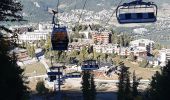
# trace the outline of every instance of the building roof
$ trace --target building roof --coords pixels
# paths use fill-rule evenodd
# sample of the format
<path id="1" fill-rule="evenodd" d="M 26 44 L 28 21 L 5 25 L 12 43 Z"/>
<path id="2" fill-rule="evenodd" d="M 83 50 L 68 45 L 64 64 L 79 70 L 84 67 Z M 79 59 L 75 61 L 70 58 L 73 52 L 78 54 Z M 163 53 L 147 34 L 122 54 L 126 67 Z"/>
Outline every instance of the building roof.
<path id="1" fill-rule="evenodd" d="M 133 44 L 143 43 L 147 44 L 152 43 L 156 43 L 154 41 L 147 39 L 138 39 L 130 42 L 131 46 Z"/>

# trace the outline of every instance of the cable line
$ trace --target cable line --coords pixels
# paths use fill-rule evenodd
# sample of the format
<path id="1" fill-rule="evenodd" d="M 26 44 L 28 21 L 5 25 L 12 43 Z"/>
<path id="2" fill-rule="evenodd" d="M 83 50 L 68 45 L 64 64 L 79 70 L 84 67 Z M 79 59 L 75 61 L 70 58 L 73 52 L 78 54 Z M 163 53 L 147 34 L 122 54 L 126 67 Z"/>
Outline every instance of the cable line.
<path id="1" fill-rule="evenodd" d="M 105 25 L 103 26 L 106 27 L 113 16 L 116 12 L 117 8 L 124 0 L 120 0 L 120 1 L 113 12 L 112 13 L 112 14 L 108 20 L 107 20 Z"/>
<path id="2" fill-rule="evenodd" d="M 83 10 L 81 12 L 80 17 L 79 15 L 78 26 L 83 13 L 84 8 L 85 9 L 87 2 L 87 0 L 85 0 L 85 2 L 83 6 Z"/>

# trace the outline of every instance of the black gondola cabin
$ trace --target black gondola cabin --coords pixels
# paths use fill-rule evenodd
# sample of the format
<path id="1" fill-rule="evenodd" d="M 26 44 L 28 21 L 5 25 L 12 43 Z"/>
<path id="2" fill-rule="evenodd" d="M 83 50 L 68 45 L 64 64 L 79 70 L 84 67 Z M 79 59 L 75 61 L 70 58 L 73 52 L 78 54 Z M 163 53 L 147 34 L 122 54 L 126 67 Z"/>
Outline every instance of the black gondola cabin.
<path id="1" fill-rule="evenodd" d="M 68 49 L 68 45 L 69 39 L 68 41 L 68 36 L 67 32 L 66 27 L 56 27 L 54 26 L 51 37 L 52 49 L 55 50 L 61 51 L 62 50 L 67 50 Z"/>

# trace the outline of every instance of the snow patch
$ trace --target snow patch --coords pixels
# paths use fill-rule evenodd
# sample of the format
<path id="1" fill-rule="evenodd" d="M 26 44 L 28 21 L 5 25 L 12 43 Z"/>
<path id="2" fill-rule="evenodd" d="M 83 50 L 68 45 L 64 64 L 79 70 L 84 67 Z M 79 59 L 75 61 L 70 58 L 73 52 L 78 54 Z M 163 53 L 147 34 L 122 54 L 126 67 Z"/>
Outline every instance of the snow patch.
<path id="1" fill-rule="evenodd" d="M 29 15 L 27 13 L 23 12 L 22 15 L 23 16 L 27 17 Z"/>
<path id="2" fill-rule="evenodd" d="M 35 6 L 39 8 L 41 6 L 37 3 L 39 2 L 33 2 Z"/>

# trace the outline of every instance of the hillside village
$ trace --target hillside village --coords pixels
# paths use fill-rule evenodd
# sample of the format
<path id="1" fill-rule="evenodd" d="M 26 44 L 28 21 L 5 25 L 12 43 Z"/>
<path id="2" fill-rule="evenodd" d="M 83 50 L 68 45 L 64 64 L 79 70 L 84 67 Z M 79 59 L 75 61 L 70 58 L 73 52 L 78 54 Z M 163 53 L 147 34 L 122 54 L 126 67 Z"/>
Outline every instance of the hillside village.
<path id="1" fill-rule="evenodd" d="M 14 0 L 8 2 L 4 1 L 0 2 L 3 14 L 0 14 L 0 65 L 2 65 L 2 69 L 0 73 L 1 79 L 0 85 L 3 92 L 0 99 L 7 100 L 14 97 L 17 100 L 53 100 L 57 98 L 57 100 L 139 100 L 160 100 L 168 98 L 170 76 L 169 72 L 170 64 L 170 43 L 169 27 L 170 19 L 169 7 L 166 0 L 166 3 L 162 3 L 157 0 L 154 2 L 146 2 L 141 0 L 133 1 L 129 3 L 122 3 L 123 1 L 108 0 L 106 3 L 105 0 L 92 0 L 88 2 L 85 0 L 66 0 L 58 1 L 57 10 L 54 7 L 56 2 L 55 0 L 51 0 L 47 2 L 43 0 L 32 0 L 30 1 L 24 0 L 20 2 Z M 117 3 L 119 5 L 113 5 Z"/>
<path id="2" fill-rule="evenodd" d="M 170 56 L 170 49 L 162 48 L 158 46 L 154 41 L 147 39 L 139 39 L 135 40 L 131 39 L 128 35 L 124 34 L 116 34 L 106 30 L 102 30 L 98 31 L 91 29 L 89 25 L 84 30 L 80 30 L 78 36 L 74 35 L 77 32 L 72 30 L 72 28 L 68 28 L 68 35 L 70 36 L 70 40 L 69 44 L 68 49 L 65 53 L 60 56 L 62 57 L 58 59 L 58 54 L 53 55 L 54 57 L 53 64 L 59 66 L 57 64 L 66 66 L 66 69 L 63 69 L 64 75 L 66 75 L 70 73 L 75 72 L 81 73 L 81 64 L 84 59 L 89 59 L 93 58 L 97 60 L 99 64 L 99 69 L 94 72 L 96 79 L 105 80 L 110 80 L 111 82 L 110 84 L 116 83 L 118 79 L 117 73 L 119 73 L 120 69 L 118 66 L 120 62 L 124 62 L 130 69 L 132 74 L 134 70 L 138 73 L 137 76 L 143 78 L 142 82 L 146 85 L 141 85 L 141 88 L 146 88 L 149 81 L 148 81 L 155 72 L 165 65 Z M 54 83 L 48 81 L 48 77 L 46 72 L 50 72 L 51 62 L 51 54 L 50 47 L 51 49 L 50 42 L 50 35 L 52 28 L 52 24 L 44 23 L 40 23 L 34 26 L 11 27 L 11 29 L 18 32 L 18 39 L 16 43 L 20 44 L 19 48 L 16 48 L 10 52 L 15 53 L 18 59 L 18 65 L 25 69 L 25 76 L 28 76 L 30 83 L 29 85 L 34 91 L 36 83 L 35 79 L 45 80 L 46 86 L 50 88 L 54 89 Z M 67 89 L 69 85 L 72 89 L 79 88 L 80 84 L 80 80 L 72 80 L 68 78 L 63 86 L 67 88 L 62 88 L 63 90 Z M 94 53 L 84 53 L 85 48 L 91 48 Z M 77 82 L 77 87 L 75 87 L 71 81 Z M 117 89 L 111 85 L 110 89 Z M 125 40 L 122 42 L 121 38 L 124 38 Z M 129 38 L 126 41 L 125 37 Z M 84 58 L 82 58 L 84 54 Z"/>
<path id="3" fill-rule="evenodd" d="M 68 52 L 75 51 L 73 50 L 81 51 L 84 46 L 92 46 L 94 51 L 97 53 L 108 54 L 115 54 L 120 56 L 124 56 L 129 57 L 127 56 L 133 55 L 137 61 L 141 61 L 145 59 L 147 59 L 148 62 L 155 67 L 158 66 L 165 66 L 166 62 L 169 58 L 169 52 L 170 50 L 165 48 L 159 48 L 158 53 L 155 55 L 153 54 L 155 49 L 156 44 L 158 44 L 153 41 L 148 39 L 139 39 L 130 41 L 128 46 L 120 46 L 122 45 L 115 43 L 117 44 L 112 43 L 112 33 L 108 31 L 96 31 L 90 30 L 90 28 L 86 29 L 88 30 L 80 31 L 79 34 L 83 35 L 83 38 L 76 38 L 72 39 L 77 41 L 70 41 L 67 53 Z M 30 30 L 31 27 L 27 27 L 13 28 L 19 30 L 18 39 L 17 43 L 21 44 L 28 43 L 31 45 L 36 45 L 37 42 L 42 40 L 46 43 L 50 35 L 52 27 L 52 25 L 48 24 L 38 24 L 38 28 Z M 27 52 L 27 50 L 19 49 L 15 50 L 15 52 L 19 54 L 18 57 L 20 60 L 27 58 L 26 54 L 28 55 L 30 54 L 26 53 L 22 55 L 22 52 Z M 70 28 L 68 31 L 68 34 L 75 34 Z M 24 57 L 19 57 L 22 56 Z"/>

